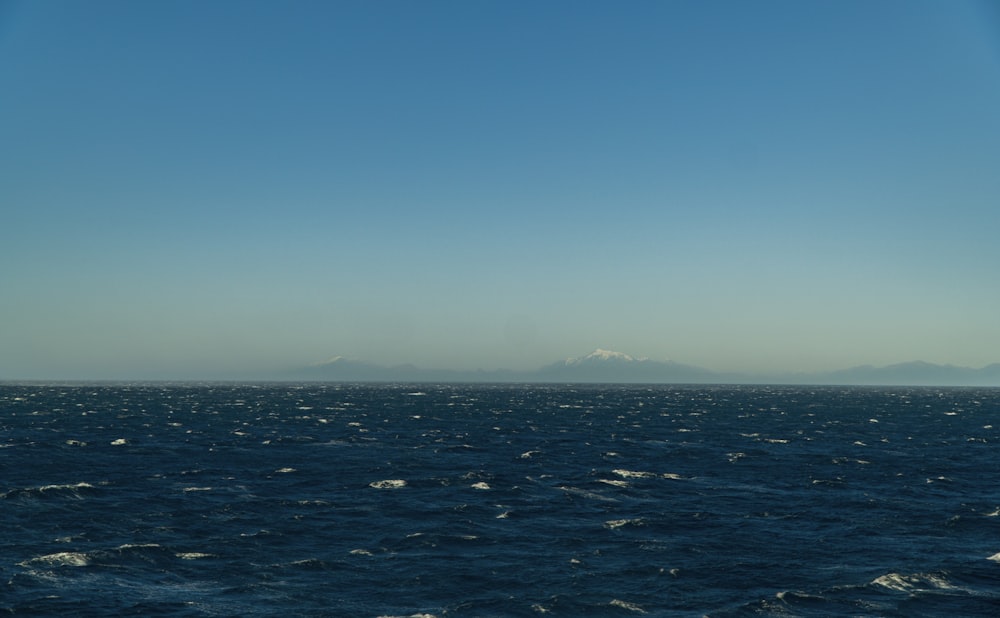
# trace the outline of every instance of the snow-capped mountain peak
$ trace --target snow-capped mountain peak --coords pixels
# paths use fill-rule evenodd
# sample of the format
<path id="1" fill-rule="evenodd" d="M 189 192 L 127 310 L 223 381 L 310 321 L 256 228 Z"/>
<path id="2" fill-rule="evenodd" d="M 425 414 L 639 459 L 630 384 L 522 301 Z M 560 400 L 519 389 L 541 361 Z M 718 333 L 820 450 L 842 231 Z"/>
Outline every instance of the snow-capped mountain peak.
<path id="1" fill-rule="evenodd" d="M 332 365 L 336 363 L 346 361 L 345 357 L 337 355 L 339 356 L 334 356 L 324 361 L 321 361 L 313 364 L 313 366 L 319 367 L 323 366 Z"/>
<path id="2" fill-rule="evenodd" d="M 602 362 L 639 362 L 649 360 L 646 358 L 637 358 L 624 353 L 598 348 L 593 352 L 583 357 L 574 357 L 566 360 L 566 365 L 576 365 L 585 363 Z"/>

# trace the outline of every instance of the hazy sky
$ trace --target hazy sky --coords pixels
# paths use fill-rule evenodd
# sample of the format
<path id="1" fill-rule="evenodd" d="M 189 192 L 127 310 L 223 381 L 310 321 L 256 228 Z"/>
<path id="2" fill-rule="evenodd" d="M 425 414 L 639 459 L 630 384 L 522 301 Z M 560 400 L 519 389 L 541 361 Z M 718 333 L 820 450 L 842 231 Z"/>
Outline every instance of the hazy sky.
<path id="1" fill-rule="evenodd" d="M 725 370 L 821 369 L 916 360 L 977 366 L 1000 361 L 1000 4 L 963 1 L 622 2 L 546 1 L 370 2 L 81 1 L 0 2 L 0 378 L 217 377 L 313 363 L 336 355 L 433 367 L 529 368 L 600 347 Z"/>

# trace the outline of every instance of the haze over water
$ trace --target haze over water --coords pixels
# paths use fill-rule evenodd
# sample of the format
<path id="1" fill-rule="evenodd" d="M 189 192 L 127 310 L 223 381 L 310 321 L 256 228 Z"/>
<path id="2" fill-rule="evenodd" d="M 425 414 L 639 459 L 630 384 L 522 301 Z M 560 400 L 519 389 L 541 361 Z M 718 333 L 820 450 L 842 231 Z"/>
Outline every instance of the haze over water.
<path id="1" fill-rule="evenodd" d="M 0 379 L 199 379 L 249 376 L 344 356 L 386 365 L 526 370 L 600 347 L 727 372 L 818 371 L 919 360 L 978 368 L 1000 360 L 1000 287 L 995 285 L 1000 217 L 1000 11 L 990 2 L 486 2 L 55 2 L 5 2 L 0 13 Z"/>

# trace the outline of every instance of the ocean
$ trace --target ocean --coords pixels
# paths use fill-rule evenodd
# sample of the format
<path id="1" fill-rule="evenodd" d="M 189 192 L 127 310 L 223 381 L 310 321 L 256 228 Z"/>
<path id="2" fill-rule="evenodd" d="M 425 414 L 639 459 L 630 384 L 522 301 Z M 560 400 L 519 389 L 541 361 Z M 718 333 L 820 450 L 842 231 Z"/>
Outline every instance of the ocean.
<path id="1" fill-rule="evenodd" d="M 15 615 L 140 616 L 938 616 L 1000 616 L 1000 389 L 737 386 L 325 384 L 0 384 L 0 611 Z"/>

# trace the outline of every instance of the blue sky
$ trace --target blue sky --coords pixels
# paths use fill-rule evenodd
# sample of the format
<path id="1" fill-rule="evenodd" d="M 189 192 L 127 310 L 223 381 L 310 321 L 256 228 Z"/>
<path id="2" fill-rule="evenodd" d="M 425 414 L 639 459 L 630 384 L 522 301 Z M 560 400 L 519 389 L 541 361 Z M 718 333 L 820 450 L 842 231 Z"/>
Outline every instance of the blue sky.
<path id="1" fill-rule="evenodd" d="M 1000 8 L 989 2 L 457 2 L 51 2 L 0 3 L 0 378 L 189 378 L 245 375 L 346 356 L 377 362 L 453 368 L 529 368 L 599 347 L 728 371 L 817 370 L 914 360 L 980 366 L 1000 360 Z"/>

